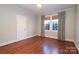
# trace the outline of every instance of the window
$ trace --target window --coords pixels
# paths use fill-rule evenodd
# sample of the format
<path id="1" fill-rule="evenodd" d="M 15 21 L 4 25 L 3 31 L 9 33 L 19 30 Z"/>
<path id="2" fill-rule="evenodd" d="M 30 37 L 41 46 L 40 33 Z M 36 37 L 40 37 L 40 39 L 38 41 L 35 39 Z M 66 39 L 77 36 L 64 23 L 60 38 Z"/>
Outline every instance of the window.
<path id="1" fill-rule="evenodd" d="M 54 15 L 52 16 L 46 16 L 44 22 L 44 29 L 47 30 L 53 30 L 57 31 L 58 29 L 58 15 Z"/>
<path id="2" fill-rule="evenodd" d="M 58 19 L 54 19 L 56 20 L 45 20 L 44 23 L 45 30 L 58 30 Z"/>
<path id="3" fill-rule="evenodd" d="M 50 30 L 50 20 L 45 20 L 44 23 L 45 30 Z"/>
<path id="4" fill-rule="evenodd" d="M 54 19 L 56 20 L 52 20 L 52 30 L 58 30 L 58 19 Z"/>

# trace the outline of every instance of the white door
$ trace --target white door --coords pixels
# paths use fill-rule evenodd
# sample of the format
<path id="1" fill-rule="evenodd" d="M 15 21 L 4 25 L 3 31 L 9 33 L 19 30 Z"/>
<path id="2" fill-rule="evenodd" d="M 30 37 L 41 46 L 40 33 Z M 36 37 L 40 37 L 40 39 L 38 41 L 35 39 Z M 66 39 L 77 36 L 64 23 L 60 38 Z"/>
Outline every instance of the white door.
<path id="1" fill-rule="evenodd" d="M 22 15 L 16 15 L 17 25 L 17 39 L 21 39 L 19 40 L 27 38 L 26 37 L 26 32 L 27 34 L 26 30 L 27 32 L 26 23 L 26 17 Z"/>

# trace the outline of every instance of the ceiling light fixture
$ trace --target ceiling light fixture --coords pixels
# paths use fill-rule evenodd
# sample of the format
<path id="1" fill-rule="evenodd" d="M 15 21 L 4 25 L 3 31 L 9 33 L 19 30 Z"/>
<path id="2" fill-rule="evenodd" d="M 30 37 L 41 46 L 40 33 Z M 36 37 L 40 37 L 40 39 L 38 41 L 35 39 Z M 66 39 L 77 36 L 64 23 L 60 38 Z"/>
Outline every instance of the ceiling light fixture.
<path id="1" fill-rule="evenodd" d="M 37 7 L 41 8 L 43 6 L 41 4 L 37 4 Z"/>

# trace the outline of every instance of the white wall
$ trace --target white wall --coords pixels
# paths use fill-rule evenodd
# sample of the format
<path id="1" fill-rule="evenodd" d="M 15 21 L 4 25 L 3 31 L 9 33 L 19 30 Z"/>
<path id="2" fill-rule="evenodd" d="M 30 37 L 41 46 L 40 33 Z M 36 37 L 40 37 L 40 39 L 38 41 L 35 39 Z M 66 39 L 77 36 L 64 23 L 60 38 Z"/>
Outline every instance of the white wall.
<path id="1" fill-rule="evenodd" d="M 75 29 L 75 8 L 70 8 L 66 10 L 66 14 L 65 27 L 65 37 L 66 39 L 64 40 L 70 41 L 74 41 L 75 37 L 75 31 L 74 33 Z"/>
<path id="2" fill-rule="evenodd" d="M 41 36 L 41 15 L 38 15 L 37 18 L 37 29 L 36 27 L 37 31 L 37 35 Z"/>
<path id="3" fill-rule="evenodd" d="M 76 26 L 75 37 L 76 35 L 75 39 L 75 43 L 79 51 L 79 5 L 77 5 L 76 8 Z"/>
<path id="4" fill-rule="evenodd" d="M 31 11 L 22 9 L 23 8 L 18 7 L 15 5 L 0 5 L 0 46 L 3 45 L 10 43 L 14 41 L 19 41 L 19 39 L 17 39 L 17 24 L 16 19 L 17 21 L 16 15 L 20 15 L 26 17 L 26 25 L 24 25 L 28 28 L 24 30 L 28 31 L 27 32 L 26 35 L 26 38 L 31 37 L 35 35 L 36 35 L 36 21 L 35 16 Z M 21 21 L 23 20 L 18 20 Z"/>
<path id="5" fill-rule="evenodd" d="M 74 41 L 75 35 L 75 8 L 73 7 L 74 8 L 70 8 L 63 10 L 61 10 L 58 12 L 62 11 L 66 11 L 66 17 L 65 30 L 65 40 L 70 41 Z M 39 31 L 37 31 L 39 36 L 41 32 L 40 33 L 41 29 L 40 30 L 41 26 L 41 19 L 39 15 L 37 30 Z M 56 15 L 58 13 L 56 10 Z M 52 13 L 51 15 L 53 15 Z"/>

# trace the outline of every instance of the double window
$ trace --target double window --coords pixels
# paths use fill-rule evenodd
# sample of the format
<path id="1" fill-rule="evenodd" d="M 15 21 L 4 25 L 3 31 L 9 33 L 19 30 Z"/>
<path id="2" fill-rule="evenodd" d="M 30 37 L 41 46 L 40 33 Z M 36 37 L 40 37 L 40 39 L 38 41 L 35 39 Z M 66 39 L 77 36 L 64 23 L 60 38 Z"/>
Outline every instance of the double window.
<path id="1" fill-rule="evenodd" d="M 45 30 L 58 30 L 58 19 L 53 19 L 55 20 L 45 20 L 44 22 L 44 26 Z"/>

